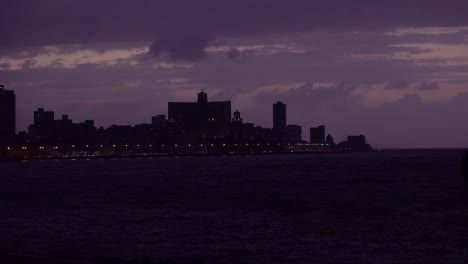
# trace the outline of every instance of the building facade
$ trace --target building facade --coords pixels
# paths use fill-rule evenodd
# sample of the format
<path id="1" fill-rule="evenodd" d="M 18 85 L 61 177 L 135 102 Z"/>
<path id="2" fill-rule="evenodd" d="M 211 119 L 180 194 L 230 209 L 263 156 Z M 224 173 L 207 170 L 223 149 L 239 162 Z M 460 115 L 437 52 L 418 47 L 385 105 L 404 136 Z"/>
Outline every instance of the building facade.
<path id="1" fill-rule="evenodd" d="M 273 128 L 276 129 L 282 129 L 286 131 L 286 122 L 287 124 L 286 115 L 286 104 L 283 103 L 279 101 L 277 103 L 273 104 Z"/>
<path id="2" fill-rule="evenodd" d="M 0 85 L 0 145 L 4 145 L 13 142 L 16 131 L 16 97 L 14 91 L 5 89 L 4 85 Z"/>
<path id="3" fill-rule="evenodd" d="M 295 144 L 301 143 L 302 141 L 302 127 L 298 125 L 288 125 L 287 128 L 287 135 L 288 143 Z"/>
<path id="4" fill-rule="evenodd" d="M 310 130 L 310 143 L 313 144 L 325 144 L 326 139 L 325 136 L 325 126 L 323 125 L 321 125 L 317 127 L 311 127 Z"/>
<path id="5" fill-rule="evenodd" d="M 174 121 L 179 133 L 185 135 L 194 141 L 202 141 L 210 139 L 219 139 L 229 136 L 231 120 L 231 101 L 209 102 L 207 95 L 203 90 L 198 94 L 198 98 L 197 102 L 168 102 L 168 119 Z"/>

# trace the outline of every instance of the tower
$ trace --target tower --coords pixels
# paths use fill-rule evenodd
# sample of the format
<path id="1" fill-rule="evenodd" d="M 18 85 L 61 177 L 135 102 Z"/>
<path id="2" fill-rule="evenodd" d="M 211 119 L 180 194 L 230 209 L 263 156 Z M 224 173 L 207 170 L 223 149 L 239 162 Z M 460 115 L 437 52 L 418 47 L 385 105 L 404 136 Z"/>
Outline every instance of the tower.
<path id="1" fill-rule="evenodd" d="M 286 130 L 286 104 L 283 103 L 279 101 L 277 103 L 273 104 L 273 128 L 276 129 Z"/>
<path id="2" fill-rule="evenodd" d="M 207 103 L 207 93 L 204 92 L 204 90 L 203 88 L 199 94 L 198 92 L 198 103 Z"/>
<path id="3" fill-rule="evenodd" d="M 16 133 L 16 99 L 14 91 L 10 90 L 5 90 L 4 85 L 0 85 L 0 143 L 9 141 L 13 138 Z"/>
<path id="4" fill-rule="evenodd" d="M 310 130 L 310 143 L 313 144 L 324 144 L 325 142 L 325 126 L 323 125 L 321 125 L 317 127 L 311 127 Z"/>

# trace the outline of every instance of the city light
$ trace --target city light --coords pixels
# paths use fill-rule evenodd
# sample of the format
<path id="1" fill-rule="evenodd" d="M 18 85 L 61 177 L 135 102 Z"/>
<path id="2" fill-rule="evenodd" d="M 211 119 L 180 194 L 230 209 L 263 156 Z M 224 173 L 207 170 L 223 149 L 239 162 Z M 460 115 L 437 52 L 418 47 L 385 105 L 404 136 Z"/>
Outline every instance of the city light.
<path id="1" fill-rule="evenodd" d="M 328 151 L 332 152 L 343 151 L 350 149 L 363 150 L 373 150 L 370 146 L 366 144 L 364 135 L 348 137 L 349 145 L 346 140 L 339 144 L 335 144 L 331 135 L 325 136 L 325 126 L 310 127 L 310 144 L 304 145 L 301 135 L 302 127 L 298 125 L 287 125 L 286 114 L 286 104 L 279 102 L 273 104 L 273 128 L 266 128 L 249 123 L 243 123 L 239 110 L 231 116 L 231 101 L 208 102 L 206 93 L 199 93 L 198 102 L 171 102 L 167 120 L 165 115 L 158 115 L 152 119 L 152 123 L 132 126 L 124 125 L 112 125 L 107 128 L 95 128 L 93 119 L 80 123 L 74 123 L 65 115 L 59 120 L 54 120 L 54 111 L 45 111 L 42 107 L 34 112 L 35 122 L 22 141 L 18 141 L 18 146 L 9 145 L 5 150 L 27 149 L 26 145 L 31 144 L 34 149 L 44 150 L 53 156 L 70 156 L 72 151 L 76 155 L 89 155 L 89 151 L 97 148 L 101 148 L 99 155 L 115 155 L 115 151 L 134 152 L 137 148 L 138 152 L 149 151 L 146 146 L 152 147 L 151 141 L 161 147 L 157 152 L 171 154 L 183 151 L 188 154 L 192 153 L 200 154 L 223 151 L 229 153 L 235 149 L 241 153 L 264 153 L 265 150 L 279 152 L 293 151 L 298 152 L 321 152 Z M 108 142 L 118 142 L 119 144 L 112 144 L 113 149 L 106 153 L 104 146 Z M 68 143 L 72 140 L 79 144 L 73 144 L 69 150 Z M 55 122 L 61 126 L 49 126 Z M 173 147 L 166 149 L 165 144 Z M 191 148 L 200 144 L 200 148 Z M 89 141 L 93 144 L 82 144 Z M 123 144 L 123 142 L 131 142 L 131 144 Z M 79 133 L 69 133 L 75 130 Z M 197 142 L 207 142 L 206 144 Z"/>

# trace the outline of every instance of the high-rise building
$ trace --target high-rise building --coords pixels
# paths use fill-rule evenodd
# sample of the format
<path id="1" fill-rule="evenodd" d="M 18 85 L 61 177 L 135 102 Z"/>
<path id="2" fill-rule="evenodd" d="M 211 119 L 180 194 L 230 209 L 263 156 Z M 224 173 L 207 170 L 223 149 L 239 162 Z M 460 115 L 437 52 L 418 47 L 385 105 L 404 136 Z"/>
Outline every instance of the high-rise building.
<path id="1" fill-rule="evenodd" d="M 348 148 L 352 149 L 353 150 L 364 150 L 368 149 L 368 145 L 366 143 L 366 139 L 364 135 L 360 135 L 358 136 L 348 136 L 347 145 L 348 143 Z"/>
<path id="2" fill-rule="evenodd" d="M 55 125 L 56 123 L 54 119 L 54 111 L 46 111 L 42 108 L 40 108 L 36 111 L 34 111 L 34 124 L 29 126 L 29 132 L 35 141 L 47 143 L 50 143 L 52 136 L 55 132 Z"/>
<path id="3" fill-rule="evenodd" d="M 273 128 L 276 129 L 278 128 L 283 130 L 286 131 L 286 104 L 283 103 L 279 101 L 277 103 L 273 104 Z"/>
<path id="4" fill-rule="evenodd" d="M 54 120 L 54 112 L 52 111 L 46 111 L 42 108 L 39 108 L 38 110 L 34 112 L 34 125 L 42 129 L 52 130 L 54 126 L 55 121 Z"/>
<path id="5" fill-rule="evenodd" d="M 238 140 L 243 138 L 242 127 L 243 129 L 243 121 L 241 117 L 241 115 L 239 111 L 235 111 L 234 113 L 234 117 L 232 118 L 231 125 L 231 135 L 233 139 Z"/>
<path id="6" fill-rule="evenodd" d="M 213 139 L 222 138 L 228 136 L 231 122 L 231 101 L 208 102 L 206 93 L 202 90 L 198 95 L 198 98 L 197 102 L 168 102 L 168 119 L 174 121 L 178 130 L 194 139 Z"/>
<path id="7" fill-rule="evenodd" d="M 332 135 L 330 134 L 328 134 L 326 138 L 326 144 L 333 145 L 335 145 L 334 139 Z"/>
<path id="8" fill-rule="evenodd" d="M 16 111 L 16 99 L 14 91 L 10 90 L 5 90 L 4 85 L 0 85 L 0 143 L 5 142 L 5 143 L 11 140 L 14 136 L 16 132 L 16 117 L 15 119 Z"/>
<path id="9" fill-rule="evenodd" d="M 321 125 L 317 127 L 311 127 L 310 130 L 310 143 L 313 144 L 324 144 L 326 139 L 325 138 L 325 126 L 323 125 Z"/>

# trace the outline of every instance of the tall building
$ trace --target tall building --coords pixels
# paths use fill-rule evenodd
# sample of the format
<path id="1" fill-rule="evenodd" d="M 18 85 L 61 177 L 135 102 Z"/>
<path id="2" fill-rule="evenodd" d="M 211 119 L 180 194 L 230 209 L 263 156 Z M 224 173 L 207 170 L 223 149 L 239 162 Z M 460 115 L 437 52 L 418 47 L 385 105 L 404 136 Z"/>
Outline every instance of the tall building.
<path id="1" fill-rule="evenodd" d="M 275 129 L 279 128 L 284 130 L 285 132 L 286 128 L 286 104 L 283 103 L 279 101 L 277 103 L 273 104 L 273 128 Z"/>
<path id="2" fill-rule="evenodd" d="M 324 144 L 326 139 L 325 136 L 325 126 L 323 125 L 321 125 L 317 127 L 311 127 L 310 130 L 310 143 L 313 144 Z"/>
<path id="3" fill-rule="evenodd" d="M 347 139 L 348 147 L 349 148 L 353 150 L 365 150 L 368 148 L 366 143 L 366 139 L 364 135 L 360 135 L 358 136 L 348 136 L 348 141 Z"/>
<path id="4" fill-rule="evenodd" d="M 285 143 L 287 140 L 286 129 L 287 131 L 286 122 L 286 104 L 283 103 L 279 101 L 277 103 L 273 104 L 273 129 L 271 130 L 273 138 L 274 141 L 281 142 Z"/>
<path id="5" fill-rule="evenodd" d="M 239 111 L 235 111 L 234 113 L 234 117 L 232 118 L 231 125 L 231 135 L 233 139 L 238 140 L 243 138 L 243 121 L 241 117 L 241 115 Z"/>
<path id="6" fill-rule="evenodd" d="M 10 90 L 5 90 L 4 85 L 0 85 L 0 145 L 3 141 L 5 143 L 10 141 L 14 136 L 16 132 L 16 117 L 15 119 L 16 111 L 16 99 L 14 91 Z"/>
<path id="7" fill-rule="evenodd" d="M 215 139 L 225 137 L 229 135 L 231 120 L 231 101 L 209 102 L 207 95 L 203 90 L 198 94 L 198 98 L 197 102 L 168 102 L 168 119 L 174 121 L 178 130 L 184 134 L 195 140 L 202 139 Z"/>
<path id="8" fill-rule="evenodd" d="M 36 111 L 34 111 L 34 124 L 29 126 L 29 132 L 35 141 L 49 143 L 52 138 L 52 136 L 55 132 L 55 125 L 56 123 L 54 119 L 54 111 L 46 111 L 42 108 L 40 108 Z"/>
<path id="9" fill-rule="evenodd" d="M 52 111 L 46 111 L 42 108 L 40 108 L 36 111 L 34 111 L 34 125 L 42 129 L 52 130 L 54 127 L 55 122 L 54 119 L 54 112 Z"/>

